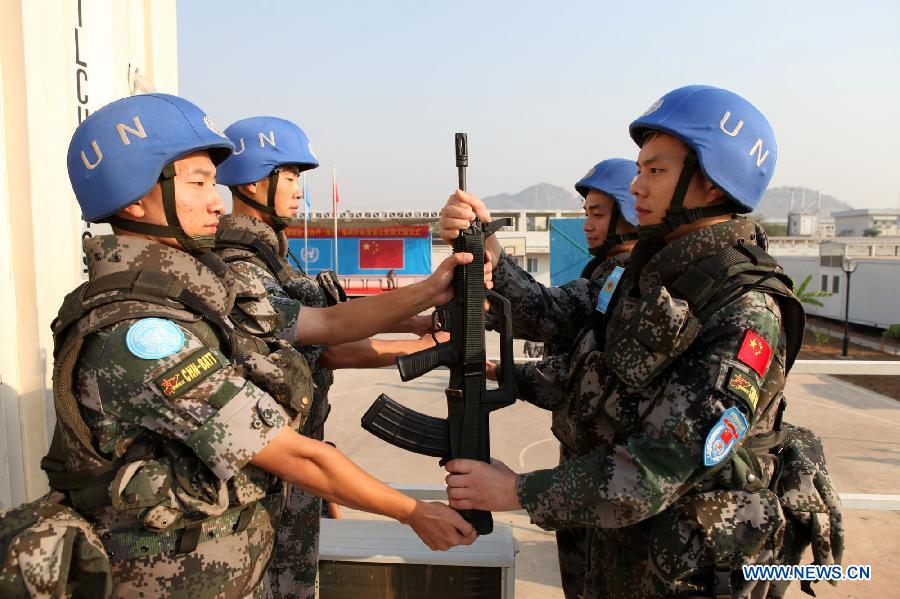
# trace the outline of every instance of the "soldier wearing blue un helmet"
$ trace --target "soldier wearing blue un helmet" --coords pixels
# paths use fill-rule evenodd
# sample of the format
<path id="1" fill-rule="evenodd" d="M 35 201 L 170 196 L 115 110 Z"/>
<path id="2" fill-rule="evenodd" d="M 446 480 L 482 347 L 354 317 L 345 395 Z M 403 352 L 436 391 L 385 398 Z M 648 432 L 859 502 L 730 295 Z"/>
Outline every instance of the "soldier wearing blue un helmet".
<path id="1" fill-rule="evenodd" d="M 300 344 L 342 343 L 365 338 L 450 297 L 451 270 L 472 256 L 448 259 L 429 283 L 400 290 L 393 296 L 342 310 L 307 309 L 289 322 L 271 318 L 273 307 L 265 305 L 264 331 L 233 315 L 235 304 L 257 296 L 210 251 L 224 205 L 215 188 L 216 168 L 235 148 L 197 105 L 164 93 L 120 99 L 92 113 L 74 132 L 68 154 L 69 177 L 86 221 L 111 223 L 114 233 L 84 240 L 89 279 L 66 297 L 53 326 L 55 360 L 53 382 L 57 422 L 50 451 L 41 462 L 51 488 L 65 496 L 66 504 L 89 520 L 100 541 L 112 580 L 90 596 L 195 596 L 198 589 L 213 589 L 216 596 L 238 598 L 268 594 L 266 571 L 275 543 L 275 530 L 286 499 L 285 483 L 301 486 L 339 503 L 354 505 L 407 521 L 431 548 L 474 541 L 474 529 L 446 505 L 416 502 L 363 473 L 336 449 L 298 433 L 308 416 L 314 387 L 308 362 L 285 338 Z M 81 574 L 73 567 L 70 582 L 79 589 Z M 56 571 L 70 572 L 64 562 Z"/>
<path id="2" fill-rule="evenodd" d="M 217 182 L 229 187 L 234 198 L 265 214 L 271 221 L 276 231 L 280 231 L 289 225 L 292 214 L 280 214 L 276 204 L 276 193 L 281 172 L 291 172 L 295 174 L 318 167 L 319 163 L 303 130 L 291 121 L 271 116 L 261 116 L 243 119 L 234 123 L 225 130 L 225 134 L 236 146 L 234 156 L 218 169 Z M 258 197 L 251 197 L 242 186 L 254 185 L 254 191 L 258 181 L 261 188 Z M 282 209 L 286 213 L 291 209 Z"/>
<path id="3" fill-rule="evenodd" d="M 589 249 L 592 255 L 605 258 L 612 248 L 638 239 L 637 231 L 638 221 L 635 209 L 635 200 L 630 191 L 630 185 L 637 173 L 634 161 L 620 158 L 611 158 L 603 161 L 594 166 L 575 185 L 576 191 L 584 198 L 585 228 Z M 595 223 L 594 219 L 601 215 L 606 222 Z M 613 201 L 604 201 L 603 196 Z"/>
<path id="4" fill-rule="evenodd" d="M 669 235 L 680 226 L 733 213 L 749 213 L 758 205 L 773 175 L 777 159 L 777 147 L 774 133 L 767 119 L 748 101 L 729 91 L 704 85 L 694 85 L 677 89 L 663 96 L 630 125 L 629 132 L 634 142 L 643 147 L 646 141 L 660 134 L 679 140 L 687 149 L 681 165 L 666 165 L 679 177 L 667 206 L 646 206 L 638 211 L 644 213 L 641 223 L 641 235 L 650 238 L 661 238 Z M 685 202 L 690 185 L 701 181 L 715 189 L 712 194 L 694 201 Z"/>
<path id="5" fill-rule="evenodd" d="M 798 353 L 804 325 L 804 312 L 778 262 L 766 252 L 756 224 L 743 215 L 757 205 L 772 176 L 777 152 L 772 128 L 761 112 L 735 93 L 707 86 L 690 86 L 670 91 L 633 122 L 629 131 L 640 148 L 637 163 L 638 174 L 631 184 L 641 237 L 633 251 L 627 273 L 603 287 L 617 289 L 618 301 L 609 309 L 600 352 L 574 365 L 580 385 L 559 407 L 570 417 L 560 424 L 575 456 L 555 469 L 516 474 L 501 463 L 449 462 L 448 493 L 456 509 L 525 509 L 534 523 L 550 529 L 586 527 L 584 597 L 765 597 L 765 584 L 743 579 L 741 564 L 775 564 L 785 518 L 779 499 L 772 491 L 782 435 L 781 422 L 785 377 Z M 456 194 L 458 200 L 479 207 L 470 198 Z"/>
<path id="6" fill-rule="evenodd" d="M 174 238 L 186 251 L 197 252 L 211 249 L 214 231 L 187 231 L 179 218 L 175 198 L 176 159 L 198 152 L 206 152 L 212 164 L 210 179 L 215 173 L 215 166 L 232 154 L 234 146 L 206 114 L 194 104 L 180 97 L 155 93 L 119 100 L 104 107 L 77 129 L 70 144 L 67 161 L 70 180 L 82 210 L 84 220 L 90 222 L 107 222 L 118 229 L 165 238 Z M 163 212 L 142 223 L 119 214 L 122 209 L 136 203 L 153 190 L 158 183 L 160 188 Z M 220 205 L 213 208 L 221 213 Z"/>
<path id="7" fill-rule="evenodd" d="M 318 162 L 302 129 L 292 122 L 271 115 L 241 119 L 224 130 L 236 147 L 235 154 L 218 168 L 218 181 L 229 186 L 234 199 L 233 212 L 220 220 L 216 241 L 216 253 L 244 280 L 266 290 L 266 294 L 255 299 L 245 298 L 233 309 L 232 317 L 255 334 L 267 334 L 273 308 L 282 323 L 295 324 L 302 313 L 344 301 L 346 297 L 334 273 L 320 273 L 316 279 L 308 277 L 296 259 L 291 263 L 285 228 L 295 216 L 302 199 L 300 173 L 318 167 Z M 393 365 L 396 357 L 433 346 L 431 335 L 423 335 L 431 320 L 415 318 L 391 327 L 393 332 L 421 332 L 418 340 L 364 340 L 330 345 L 297 343 L 297 348 L 310 364 L 315 385 L 308 419 L 302 431 L 304 435 L 320 440 L 324 438 L 324 425 L 329 411 L 328 392 L 334 380 L 332 368 L 361 368 Z M 275 597 L 314 597 L 316 592 L 321 501 L 315 494 L 298 487 L 290 489 L 286 507 L 279 523 L 276 547 L 269 571 L 270 584 Z M 348 322 L 345 326 L 352 329 L 356 323 Z"/>

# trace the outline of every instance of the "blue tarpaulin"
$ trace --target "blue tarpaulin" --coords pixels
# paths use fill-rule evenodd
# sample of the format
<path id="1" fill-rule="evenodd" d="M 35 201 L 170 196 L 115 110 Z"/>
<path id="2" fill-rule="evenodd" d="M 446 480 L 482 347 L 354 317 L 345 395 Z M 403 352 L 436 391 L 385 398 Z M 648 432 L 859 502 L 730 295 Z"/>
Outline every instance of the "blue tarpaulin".
<path id="1" fill-rule="evenodd" d="M 582 228 L 584 221 L 583 217 L 577 218 L 550 218 L 550 282 L 552 286 L 559 286 L 579 277 L 580 273 L 591 257 L 588 251 L 585 235 Z"/>
<path id="2" fill-rule="evenodd" d="M 384 238 L 338 237 L 338 266 L 340 275 L 386 275 L 389 267 L 380 268 L 376 267 L 365 268 L 367 258 L 370 264 L 391 264 L 397 275 L 431 275 L 431 237 L 421 237 Z M 334 238 L 317 237 L 308 239 L 306 257 L 308 264 L 308 273 L 314 275 L 325 270 L 334 270 Z M 289 238 L 289 247 L 304 265 L 304 238 Z M 382 245 L 384 254 L 371 254 L 360 263 L 360 252 L 365 253 L 369 246 L 373 247 L 381 241 L 387 241 Z M 402 257 L 389 256 L 386 252 L 390 244 L 402 243 Z"/>

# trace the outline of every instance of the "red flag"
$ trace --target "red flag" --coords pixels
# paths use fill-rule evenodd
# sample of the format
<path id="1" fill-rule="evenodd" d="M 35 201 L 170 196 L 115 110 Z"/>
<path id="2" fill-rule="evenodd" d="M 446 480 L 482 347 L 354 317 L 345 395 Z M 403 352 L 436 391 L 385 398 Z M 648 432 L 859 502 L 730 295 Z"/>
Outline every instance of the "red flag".
<path id="1" fill-rule="evenodd" d="M 404 269 L 404 239 L 359 239 L 359 269 Z"/>
<path id="2" fill-rule="evenodd" d="M 760 336 L 751 330 L 747 330 L 738 354 L 737 359 L 755 370 L 760 376 L 764 376 L 768 366 L 771 353 L 771 349 L 768 343 Z"/>
<path id="3" fill-rule="evenodd" d="M 333 181 L 333 215 L 336 214 L 336 207 L 340 200 L 339 196 L 338 187 L 335 178 Z"/>

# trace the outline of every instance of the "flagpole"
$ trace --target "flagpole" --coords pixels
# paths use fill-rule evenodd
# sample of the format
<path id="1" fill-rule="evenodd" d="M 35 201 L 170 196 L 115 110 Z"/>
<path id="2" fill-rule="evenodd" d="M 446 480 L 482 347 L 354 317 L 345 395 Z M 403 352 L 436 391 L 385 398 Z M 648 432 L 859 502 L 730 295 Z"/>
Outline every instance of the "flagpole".
<path id="1" fill-rule="evenodd" d="M 334 259 L 335 273 L 339 275 L 338 266 L 338 242 L 337 219 L 337 213 L 336 209 L 337 199 L 336 174 L 336 165 L 333 164 L 333 215 L 334 237 Z"/>
<path id="2" fill-rule="evenodd" d="M 304 262 L 304 271 L 308 274 L 308 229 L 309 209 L 310 205 L 309 201 L 306 171 L 303 174 L 303 188 L 305 209 L 304 228 L 304 250 L 303 254 Z"/>

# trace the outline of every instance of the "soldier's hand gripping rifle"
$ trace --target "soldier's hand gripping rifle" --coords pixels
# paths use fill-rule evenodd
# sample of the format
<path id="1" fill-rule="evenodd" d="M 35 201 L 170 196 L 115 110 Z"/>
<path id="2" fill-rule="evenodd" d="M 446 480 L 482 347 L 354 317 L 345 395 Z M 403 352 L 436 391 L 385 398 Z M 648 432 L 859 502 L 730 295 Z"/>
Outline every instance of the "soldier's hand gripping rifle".
<path id="1" fill-rule="evenodd" d="M 490 462 L 489 413 L 513 403 L 515 399 L 510 301 L 484 287 L 484 239 L 509 222 L 502 218 L 483 225 L 476 217 L 469 229 L 462 231 L 452 243 L 453 252 L 469 252 L 475 257 L 471 263 L 455 267 L 453 276 L 454 298 L 448 303 L 438 307 L 433 314 L 433 332 L 439 330 L 450 331 L 450 341 L 397 359 L 402 381 L 412 380 L 440 366 L 447 366 L 451 372 L 447 390 L 448 418 L 441 419 L 416 412 L 381 394 L 362 418 L 363 428 L 385 441 L 413 452 L 445 459 L 464 458 Z M 485 355 L 485 299 L 499 312 L 501 327 L 501 363 L 497 376 L 499 388 L 490 390 L 486 388 Z M 465 191 L 465 170 L 468 163 L 466 133 L 456 133 L 456 159 L 459 175 L 459 188 Z M 466 510 L 461 512 L 480 534 L 488 534 L 494 529 L 490 511 Z"/>

